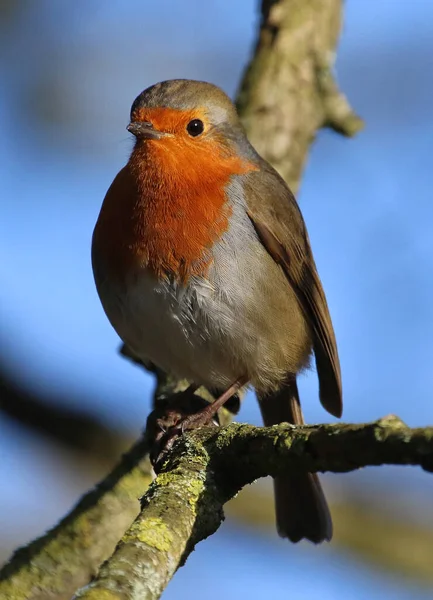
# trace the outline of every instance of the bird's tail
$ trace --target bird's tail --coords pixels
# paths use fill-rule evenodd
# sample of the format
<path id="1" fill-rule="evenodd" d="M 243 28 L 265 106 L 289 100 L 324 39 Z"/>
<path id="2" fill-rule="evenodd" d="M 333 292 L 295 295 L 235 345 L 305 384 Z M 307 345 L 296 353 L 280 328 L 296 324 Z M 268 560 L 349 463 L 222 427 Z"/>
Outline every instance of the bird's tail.
<path id="1" fill-rule="evenodd" d="M 297 542 L 304 538 L 318 544 L 325 540 L 330 541 L 332 537 L 332 522 L 329 509 L 317 474 L 297 472 L 287 473 L 274 479 L 274 490 L 277 530 L 280 536 L 289 539 L 293 542 Z M 304 423 L 296 381 L 294 378 L 277 392 L 258 399 L 265 427 L 283 422 L 287 422 L 297 425 Z"/>

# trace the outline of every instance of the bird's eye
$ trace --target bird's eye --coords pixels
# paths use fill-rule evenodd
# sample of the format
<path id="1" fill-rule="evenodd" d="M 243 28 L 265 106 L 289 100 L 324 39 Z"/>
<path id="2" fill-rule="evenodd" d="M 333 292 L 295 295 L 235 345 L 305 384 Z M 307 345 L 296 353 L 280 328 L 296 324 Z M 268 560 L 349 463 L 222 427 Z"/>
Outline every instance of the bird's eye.
<path id="1" fill-rule="evenodd" d="M 189 135 L 193 137 L 196 137 L 201 134 L 204 130 L 204 123 L 199 119 L 193 119 L 188 123 L 187 128 L 186 128 Z"/>

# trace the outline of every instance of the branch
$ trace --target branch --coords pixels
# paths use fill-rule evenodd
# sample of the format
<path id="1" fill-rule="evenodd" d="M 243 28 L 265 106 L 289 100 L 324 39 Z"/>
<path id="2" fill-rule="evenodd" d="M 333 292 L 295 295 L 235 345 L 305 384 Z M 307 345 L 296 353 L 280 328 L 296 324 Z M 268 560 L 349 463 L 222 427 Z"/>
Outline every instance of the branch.
<path id="1" fill-rule="evenodd" d="M 8 563 L 0 571 L 0 598 L 9 598 L 15 600 L 69 600 L 75 590 L 89 581 L 95 574 L 100 564 L 110 556 L 119 540 L 138 513 L 140 508 L 138 499 L 144 494 L 152 479 L 147 441 L 138 441 L 123 457 L 119 465 L 93 490 L 84 496 L 73 510 L 57 525 L 43 536 L 15 552 Z M 188 381 L 178 381 L 152 366 L 146 366 L 156 374 L 157 384 L 154 396 L 154 404 L 159 405 L 188 386 Z M 232 415 L 228 410 L 220 409 L 219 418 L 222 424 L 228 423 Z M 196 392 L 208 402 L 213 398 L 207 390 L 201 388 Z M 121 353 L 135 361 L 127 349 L 122 347 Z M 236 402 L 233 409 L 239 409 Z"/>
<path id="2" fill-rule="evenodd" d="M 321 127 L 328 126 L 346 134 L 354 134 L 362 125 L 339 92 L 332 75 L 335 48 L 341 24 L 342 0 L 262 0 L 262 17 L 258 42 L 241 86 L 238 101 L 238 108 L 250 139 L 258 151 L 279 170 L 293 190 L 297 189 L 310 144 Z M 51 532 L 16 555 L 3 571 L 0 592 L 15 600 L 30 599 L 69 598 L 73 584 L 90 576 L 98 562 L 106 557 L 109 547 L 121 534 L 121 510 L 125 510 L 124 523 L 136 515 L 136 504 L 131 496 L 140 497 L 149 480 L 148 475 L 137 473 L 134 466 L 129 474 L 123 470 L 117 484 L 109 478 L 96 499 L 90 494 L 89 511 L 81 504 Z M 109 582 L 115 574 L 107 575 L 108 567 L 123 548 L 129 549 L 129 556 L 133 556 L 133 541 L 143 535 L 147 543 L 140 542 L 136 550 L 141 559 L 136 570 L 149 573 L 152 563 L 143 564 L 142 545 L 155 549 L 151 556 L 156 562 L 154 589 L 160 589 L 162 579 L 175 571 L 183 553 L 188 554 L 185 533 L 192 530 L 192 543 L 218 527 L 221 513 L 202 514 L 193 510 L 203 504 L 201 499 L 210 493 L 212 478 L 206 483 L 200 477 L 207 469 L 197 464 L 196 479 L 186 463 L 185 483 L 190 476 L 194 486 L 189 490 L 192 514 L 183 527 L 179 515 L 172 507 L 176 505 L 176 494 L 165 492 L 170 514 L 178 517 L 179 539 L 173 522 L 167 538 L 157 521 L 150 521 L 154 527 L 143 532 L 139 515 L 135 530 L 130 530 L 114 556 L 101 570 Z M 159 373 L 157 394 L 164 399 L 169 394 L 185 387 Z M 150 507 L 155 493 L 164 491 L 161 487 L 162 474 L 149 497 Z M 169 555 L 179 559 L 165 571 L 163 565 Z M 181 483 L 181 474 L 176 470 L 173 476 L 175 482 Z M 215 497 L 214 506 L 222 506 L 224 498 Z M 178 542 L 185 547 L 172 554 L 172 549 Z M 224 429 L 218 437 L 221 443 L 223 434 L 234 430 Z M 171 474 L 165 471 L 166 481 L 172 481 Z M 198 521 L 203 528 L 199 536 L 197 529 Z M 152 582 L 148 579 L 142 583 L 149 588 Z M 91 597 L 93 587 L 88 589 L 86 597 Z M 167 556 L 160 555 L 167 546 Z M 133 586 L 140 586 L 136 577 Z"/>
<path id="3" fill-rule="evenodd" d="M 428 471 L 433 471 L 433 427 L 421 429 L 409 429 L 398 417 L 389 416 L 374 423 L 361 425 L 341 424 L 297 427 L 286 424 L 263 428 L 242 424 L 234 424 L 221 428 L 207 428 L 187 434 L 177 441 L 162 470 L 142 500 L 142 511 L 123 537 L 111 558 L 103 565 L 94 581 L 77 593 L 73 600 L 124 600 L 138 597 L 142 600 L 154 600 L 158 598 L 179 566 L 183 565 L 197 543 L 215 532 L 224 518 L 223 505 L 237 494 L 241 488 L 261 477 L 279 475 L 290 469 L 313 471 L 349 472 L 362 467 L 388 464 L 399 465 L 418 465 Z"/>
<path id="4" fill-rule="evenodd" d="M 88 454 L 89 461 L 102 463 L 106 467 L 116 461 L 123 450 L 132 442 L 117 432 L 113 431 L 91 416 L 71 407 L 75 399 L 68 395 L 67 401 L 57 395 L 56 400 L 45 398 L 42 394 L 38 394 L 24 388 L 12 379 L 4 365 L 0 363 L 0 412 L 21 425 L 29 428 L 54 442 L 74 451 Z M 82 399 L 83 407 L 87 404 L 86 399 Z M 0 338 L 0 346 L 5 341 Z"/>
<path id="5" fill-rule="evenodd" d="M 148 449 L 146 443 L 142 441 L 134 445 L 128 453 L 124 455 L 120 463 L 96 488 L 85 495 L 69 515 L 45 535 L 17 551 L 8 563 L 0 571 L 0 598 L 15 600 L 69 600 L 74 590 L 88 582 L 95 573 L 100 564 L 112 553 L 117 542 L 139 511 L 138 499 L 144 494 L 151 480 L 150 469 L 147 458 Z"/>
<path id="6" fill-rule="evenodd" d="M 338 89 L 333 72 L 336 46 L 341 26 L 342 0 L 287 0 L 283 1 L 263 0 L 260 30 L 253 58 L 246 70 L 239 92 L 237 106 L 250 140 L 259 153 L 275 167 L 293 190 L 297 190 L 310 145 L 320 128 L 329 127 L 342 134 L 352 136 L 362 128 L 363 122 L 351 109 L 346 99 Z"/>

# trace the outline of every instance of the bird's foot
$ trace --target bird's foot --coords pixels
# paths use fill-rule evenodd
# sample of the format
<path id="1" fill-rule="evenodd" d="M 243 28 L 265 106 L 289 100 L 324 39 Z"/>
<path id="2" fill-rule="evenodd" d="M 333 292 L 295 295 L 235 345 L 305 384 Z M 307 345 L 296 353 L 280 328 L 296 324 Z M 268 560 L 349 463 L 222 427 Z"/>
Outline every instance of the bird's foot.
<path id="1" fill-rule="evenodd" d="M 218 410 L 224 406 L 248 381 L 247 377 L 242 377 L 237 380 L 222 394 L 212 403 L 207 402 L 198 396 L 194 394 L 196 387 L 190 387 L 184 392 L 175 396 L 161 417 L 155 416 L 155 432 L 151 438 L 151 448 L 150 458 L 155 471 L 157 472 L 164 458 L 178 437 L 187 431 L 209 425 L 219 425 Z M 151 429 L 148 418 L 147 430 Z"/>
<path id="2" fill-rule="evenodd" d="M 187 431 L 203 426 L 219 425 L 218 415 L 212 410 L 212 405 L 202 398 L 196 395 L 191 390 L 187 390 L 178 394 L 172 398 L 169 404 L 152 412 L 148 419 L 146 431 L 151 445 L 150 459 L 156 473 L 167 454 L 172 447 L 177 438 Z"/>

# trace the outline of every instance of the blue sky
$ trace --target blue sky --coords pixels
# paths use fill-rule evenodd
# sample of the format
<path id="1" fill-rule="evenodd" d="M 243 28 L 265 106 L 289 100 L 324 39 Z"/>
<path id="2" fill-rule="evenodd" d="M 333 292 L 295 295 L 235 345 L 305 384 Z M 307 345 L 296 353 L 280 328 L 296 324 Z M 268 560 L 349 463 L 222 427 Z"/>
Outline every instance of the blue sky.
<path id="1" fill-rule="evenodd" d="M 234 94 L 251 49 L 257 17 L 253 0 L 217 1 L 106 2 L 29 4 L 13 27 L 2 33 L 0 73 L 7 85 L 0 90 L 0 191 L 0 326 L 3 359 L 27 386 L 42 389 L 55 403 L 57 391 L 67 390 L 78 404 L 86 397 L 85 410 L 114 426 L 138 433 L 148 413 L 152 379 L 116 356 L 118 341 L 102 311 L 94 288 L 89 256 L 91 234 L 104 193 L 118 169 L 126 162 L 132 143 L 126 130 L 131 102 L 142 89 L 159 80 L 173 77 L 206 78 Z M 433 328 L 432 148 L 433 130 L 433 5 L 429 0 L 368 2 L 353 0 L 345 3 L 345 24 L 338 52 L 337 72 L 340 85 L 366 122 L 366 130 L 353 141 L 322 131 L 312 150 L 299 197 L 329 301 L 340 348 L 345 394 L 344 421 L 368 421 L 393 411 L 413 426 L 433 423 L 433 407 L 429 392 L 432 384 Z M 206 597 L 236 597 L 247 585 L 249 598 L 262 597 L 264 588 L 278 599 L 295 587 L 303 598 L 384 598 L 424 598 L 423 592 L 396 583 L 327 548 L 290 547 L 278 541 L 264 541 L 227 523 L 221 533 L 199 546 L 190 561 L 169 587 L 167 598 L 193 597 L 192 587 L 200 581 L 207 586 Z M 0 424 L 0 525 L 7 538 L 25 540 L 56 521 L 91 483 L 70 469 L 64 480 L 65 465 L 72 460 L 66 453 L 53 455 L 48 443 L 3 420 Z M 306 415 L 310 423 L 330 420 L 319 406 L 315 373 L 305 376 L 301 386 Z M 415 470 L 398 470 L 406 486 L 431 491 L 430 477 Z M 252 397 L 245 403 L 239 419 L 259 423 L 258 409 Z M 220 569 L 233 571 L 229 584 L 215 576 Z M 43 81 L 49 81 L 52 97 L 43 97 Z"/>

